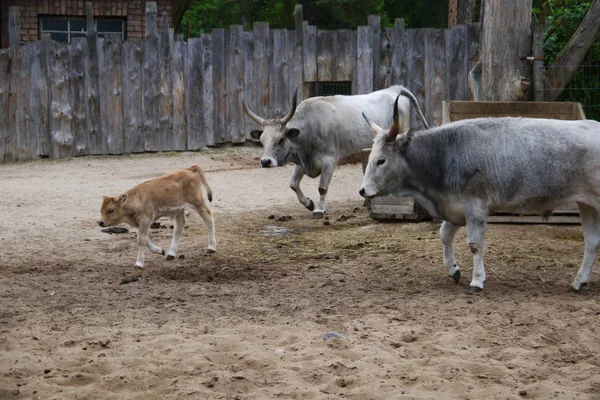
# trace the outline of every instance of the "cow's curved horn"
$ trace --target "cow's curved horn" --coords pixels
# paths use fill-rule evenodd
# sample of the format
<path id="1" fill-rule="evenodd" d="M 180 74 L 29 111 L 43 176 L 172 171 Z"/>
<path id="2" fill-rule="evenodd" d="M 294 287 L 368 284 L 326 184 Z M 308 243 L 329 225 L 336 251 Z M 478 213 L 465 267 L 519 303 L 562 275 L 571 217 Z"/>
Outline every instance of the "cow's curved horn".
<path id="1" fill-rule="evenodd" d="M 263 125 L 265 120 L 262 118 L 261 118 L 252 112 L 247 105 L 245 101 L 245 98 L 242 98 L 242 105 L 245 112 L 248 116 L 260 125 Z"/>
<path id="2" fill-rule="evenodd" d="M 292 118 L 295 113 L 297 105 L 297 95 L 298 89 L 297 87 L 294 93 L 292 103 L 292 107 L 289 113 L 281 119 L 281 124 L 286 124 Z"/>
<path id="3" fill-rule="evenodd" d="M 362 114 L 363 117 L 371 128 L 375 136 L 383 131 L 383 129 L 376 124 L 367 117 L 363 111 Z"/>
<path id="4" fill-rule="evenodd" d="M 393 117 L 393 121 L 391 126 L 387 134 L 387 136 L 386 141 L 391 142 L 395 141 L 397 136 L 398 135 L 400 130 L 399 123 L 398 102 L 400 95 L 398 95 L 395 101 L 394 106 Z"/>

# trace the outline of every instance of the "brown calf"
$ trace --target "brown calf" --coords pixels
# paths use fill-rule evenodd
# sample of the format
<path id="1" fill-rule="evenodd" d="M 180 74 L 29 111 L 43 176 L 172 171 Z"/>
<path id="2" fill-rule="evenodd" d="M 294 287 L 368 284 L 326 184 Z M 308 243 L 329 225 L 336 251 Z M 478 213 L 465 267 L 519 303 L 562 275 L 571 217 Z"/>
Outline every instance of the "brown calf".
<path id="1" fill-rule="evenodd" d="M 145 245 L 154 253 L 165 255 L 164 250 L 151 242 L 149 238 L 150 225 L 157 219 L 164 216 L 170 217 L 174 223 L 173 236 L 170 249 L 167 256 L 167 260 L 172 260 L 175 256 L 179 243 L 179 239 L 185 224 L 184 206 L 188 205 L 199 213 L 207 228 L 209 237 L 208 252 L 216 251 L 216 243 L 214 223 L 211 211 L 205 202 L 202 192 L 202 184 L 206 189 L 208 200 L 212 202 L 212 191 L 200 166 L 193 166 L 139 184 L 118 197 L 103 196 L 99 225 L 103 227 L 126 223 L 133 227 L 138 227 L 138 254 L 135 266 L 143 269 Z"/>

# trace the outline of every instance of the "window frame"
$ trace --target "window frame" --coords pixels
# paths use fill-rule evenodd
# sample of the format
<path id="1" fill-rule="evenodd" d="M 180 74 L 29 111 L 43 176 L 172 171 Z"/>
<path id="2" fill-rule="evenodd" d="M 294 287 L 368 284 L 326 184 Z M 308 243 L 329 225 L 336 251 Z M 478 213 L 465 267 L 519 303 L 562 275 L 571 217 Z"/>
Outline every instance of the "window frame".
<path id="1" fill-rule="evenodd" d="M 67 43 L 71 43 L 72 39 L 72 34 L 76 34 L 87 33 L 87 24 L 84 31 L 78 30 L 71 30 L 71 23 L 73 20 L 82 21 L 87 21 L 86 17 L 72 16 L 50 15 L 43 15 L 38 17 L 39 33 L 39 38 L 41 38 L 44 33 L 54 34 L 52 33 L 61 34 L 67 34 Z M 121 41 L 125 41 L 127 34 L 127 22 L 126 18 L 110 17 L 94 17 L 94 24 L 96 27 L 98 37 L 104 37 L 107 35 L 117 35 L 121 37 Z M 43 24 L 44 20 L 67 20 L 67 30 L 43 30 Z M 101 32 L 97 30 L 98 22 L 99 20 L 104 21 L 116 21 L 121 23 L 121 32 L 113 31 L 103 31 Z M 74 37 L 80 36 L 78 35 Z"/>

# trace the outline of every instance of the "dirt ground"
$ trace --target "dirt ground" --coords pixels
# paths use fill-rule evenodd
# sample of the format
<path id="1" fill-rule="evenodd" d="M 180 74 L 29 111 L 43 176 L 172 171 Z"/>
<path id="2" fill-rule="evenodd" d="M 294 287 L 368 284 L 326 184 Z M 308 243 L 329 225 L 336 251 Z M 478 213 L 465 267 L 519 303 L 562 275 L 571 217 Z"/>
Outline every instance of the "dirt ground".
<path id="1" fill-rule="evenodd" d="M 583 255 L 583 240 L 579 226 L 493 225 L 488 229 L 486 263 L 488 279 L 484 293 L 467 295 L 472 260 L 462 230 L 458 233 L 456 251 L 464 274 L 458 286 L 444 272 L 438 222 L 412 223 L 378 223 L 370 219 L 357 193 L 362 175 L 358 165 L 339 167 L 330 188 L 327 220 L 313 220 L 288 187 L 291 168 L 258 169 L 259 147 L 241 147 L 192 153 L 85 158 L 62 161 L 44 161 L 0 166 L 0 399 L 564 399 L 600 399 L 600 278 L 594 271 L 592 283 L 580 294 L 566 293 Z M 213 206 L 217 230 L 218 252 L 206 254 L 207 236 L 198 216 L 190 213 L 178 253 L 183 257 L 170 261 L 148 253 L 145 270 L 135 270 L 135 231 L 118 235 L 103 234 L 96 223 L 102 194 L 115 195 L 142 181 L 193 164 L 203 166 L 215 195 Z M 167 249 L 171 233 L 168 221 L 161 221 L 166 227 L 153 230 L 153 241 Z M 317 181 L 306 178 L 303 184 L 309 197 L 317 198 Z M 121 285 L 121 278 L 139 274 L 139 281 Z M 324 339 L 331 332 L 342 337 Z"/>

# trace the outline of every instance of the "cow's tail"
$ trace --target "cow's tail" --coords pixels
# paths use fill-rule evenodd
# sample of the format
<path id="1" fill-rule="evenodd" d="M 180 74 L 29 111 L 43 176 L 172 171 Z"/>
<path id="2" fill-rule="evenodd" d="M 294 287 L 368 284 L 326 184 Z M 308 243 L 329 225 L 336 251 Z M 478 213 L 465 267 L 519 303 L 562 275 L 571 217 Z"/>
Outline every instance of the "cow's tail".
<path id="1" fill-rule="evenodd" d="M 197 173 L 202 184 L 205 188 L 207 193 L 207 197 L 210 203 L 211 201 L 212 203 L 212 190 L 206 179 L 205 175 L 203 171 L 199 166 L 195 165 L 189 168 L 189 169 Z"/>
<path id="2" fill-rule="evenodd" d="M 413 104 L 415 108 L 418 115 L 426 129 L 429 129 L 429 125 L 422 112 L 417 100 L 413 94 L 408 90 L 404 88 L 401 88 L 400 93 L 401 94 L 409 98 L 410 100 Z"/>

